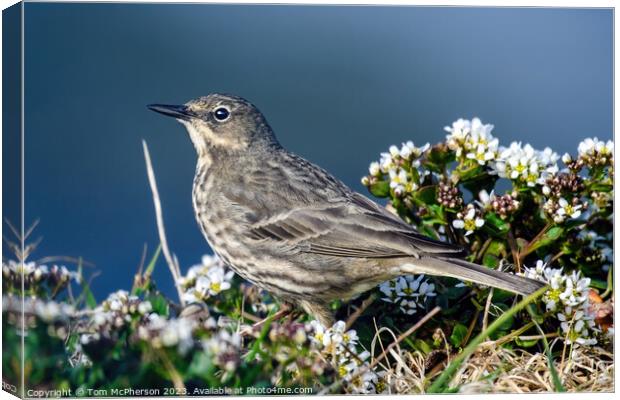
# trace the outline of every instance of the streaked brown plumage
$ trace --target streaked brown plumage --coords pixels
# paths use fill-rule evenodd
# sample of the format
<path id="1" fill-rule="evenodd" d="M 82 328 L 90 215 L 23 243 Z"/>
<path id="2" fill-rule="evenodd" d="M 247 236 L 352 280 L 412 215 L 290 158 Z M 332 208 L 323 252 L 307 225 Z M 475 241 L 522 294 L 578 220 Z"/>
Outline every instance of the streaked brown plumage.
<path id="1" fill-rule="evenodd" d="M 174 117 L 186 127 L 198 155 L 193 192 L 193 201 L 196 217 L 202 231 L 214 252 L 241 276 L 287 301 L 298 305 L 328 326 L 333 318 L 327 306 L 331 300 L 347 298 L 372 288 L 383 281 L 405 274 L 420 273 L 459 278 L 527 295 L 542 286 L 540 282 L 493 270 L 462 260 L 463 249 L 430 239 L 416 232 L 413 228 L 366 197 L 353 191 L 326 171 L 281 147 L 264 117 L 250 102 L 236 96 L 212 94 L 189 102 L 182 106 L 150 105 L 152 110 Z"/>

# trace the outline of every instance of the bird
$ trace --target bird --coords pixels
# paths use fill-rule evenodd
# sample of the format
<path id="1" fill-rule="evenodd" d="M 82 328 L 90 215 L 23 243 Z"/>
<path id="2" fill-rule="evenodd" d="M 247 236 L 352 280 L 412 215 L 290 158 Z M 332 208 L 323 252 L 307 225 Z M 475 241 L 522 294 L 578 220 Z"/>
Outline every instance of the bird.
<path id="1" fill-rule="evenodd" d="M 371 289 L 383 282 L 403 275 L 422 274 L 455 278 L 502 289 L 522 295 L 529 295 L 544 286 L 542 282 L 485 267 L 465 260 L 466 253 L 462 247 L 424 236 L 400 218 L 365 196 L 355 191 L 321 167 L 287 150 L 280 144 L 267 120 L 257 107 L 244 98 L 230 94 L 212 93 L 181 105 L 151 104 L 146 106 L 151 110 L 173 118 L 183 124 L 198 155 L 192 193 L 193 210 L 198 224 L 212 251 L 240 276 L 284 301 L 305 311 L 327 327 L 332 325 L 334 318 L 329 306 L 334 299 L 347 300 Z"/>

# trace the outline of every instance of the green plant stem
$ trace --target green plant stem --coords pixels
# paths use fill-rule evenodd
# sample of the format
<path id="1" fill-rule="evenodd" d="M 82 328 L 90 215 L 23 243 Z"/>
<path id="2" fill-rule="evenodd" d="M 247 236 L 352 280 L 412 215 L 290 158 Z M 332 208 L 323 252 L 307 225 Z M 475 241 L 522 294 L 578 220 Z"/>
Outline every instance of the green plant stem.
<path id="1" fill-rule="evenodd" d="M 524 250 L 523 252 L 520 252 L 519 257 L 519 261 L 520 261 L 532 252 L 535 249 L 531 249 L 531 245 L 539 240 L 553 225 L 552 223 L 547 223 L 543 228 L 533 239 L 529 241 L 527 246 Z"/>
<path id="2" fill-rule="evenodd" d="M 518 312 L 542 295 L 548 289 L 546 286 L 526 297 L 490 324 L 488 328 L 475 337 L 470 343 L 453 361 L 433 383 L 429 388 L 428 393 L 437 393 L 444 392 L 458 369 L 466 358 L 467 358 L 475 351 L 485 338 L 489 336 L 505 323 L 509 319 L 513 317 Z"/>
<path id="3" fill-rule="evenodd" d="M 613 268 L 614 267 L 610 266 L 608 271 L 607 282 L 607 287 L 605 291 L 600 295 L 601 299 L 603 299 L 613 292 Z"/>

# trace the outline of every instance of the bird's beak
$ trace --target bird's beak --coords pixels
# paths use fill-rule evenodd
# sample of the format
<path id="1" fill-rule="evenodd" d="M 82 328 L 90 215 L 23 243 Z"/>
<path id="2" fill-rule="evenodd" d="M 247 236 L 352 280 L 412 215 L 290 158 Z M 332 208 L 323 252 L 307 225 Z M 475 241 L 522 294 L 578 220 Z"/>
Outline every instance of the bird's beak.
<path id="1" fill-rule="evenodd" d="M 177 119 L 184 120 L 189 120 L 196 116 L 184 105 L 175 105 L 155 104 L 151 104 L 146 107 L 151 110 L 162 114 L 168 116 L 173 117 Z"/>

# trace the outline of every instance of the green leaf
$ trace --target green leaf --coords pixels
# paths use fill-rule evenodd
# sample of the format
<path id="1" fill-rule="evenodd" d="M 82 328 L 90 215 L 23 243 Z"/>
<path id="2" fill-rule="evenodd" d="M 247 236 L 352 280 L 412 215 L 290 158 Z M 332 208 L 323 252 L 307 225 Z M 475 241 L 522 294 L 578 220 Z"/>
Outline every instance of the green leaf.
<path id="1" fill-rule="evenodd" d="M 589 186 L 590 191 L 603 192 L 610 192 L 613 190 L 613 186 L 614 185 L 595 182 Z"/>
<path id="2" fill-rule="evenodd" d="M 493 240 L 489 245 L 486 250 L 483 256 L 482 262 L 485 266 L 494 268 L 498 266 L 500 260 L 505 252 L 505 245 L 503 241 Z"/>
<path id="3" fill-rule="evenodd" d="M 484 266 L 494 268 L 498 266 L 499 265 L 499 261 L 500 259 L 496 256 L 491 254 L 485 253 L 483 256 L 482 263 Z"/>
<path id="4" fill-rule="evenodd" d="M 446 165 L 456 160 L 455 152 L 446 149 L 438 146 L 432 146 L 426 154 L 426 159 L 422 163 L 425 168 L 438 173 L 442 173 Z"/>
<path id="5" fill-rule="evenodd" d="M 450 300 L 458 299 L 459 298 L 463 296 L 463 294 L 469 289 L 466 287 L 455 287 L 454 285 L 446 286 L 446 287 L 447 288 L 442 291 L 441 295 Z M 454 284 L 460 281 L 454 280 Z M 445 280 L 448 281 L 448 279 Z"/>
<path id="6" fill-rule="evenodd" d="M 537 339 L 523 340 L 518 337 L 515 338 L 515 343 L 519 346 L 525 348 L 527 348 L 532 347 L 536 345 L 540 339 Z"/>
<path id="7" fill-rule="evenodd" d="M 415 349 L 420 351 L 425 354 L 428 354 L 432 352 L 432 347 L 425 342 L 424 340 L 420 339 L 415 339 L 414 342 L 414 346 L 413 346 Z"/>
<path id="8" fill-rule="evenodd" d="M 416 199 L 425 204 L 426 205 L 435 204 L 437 203 L 436 194 L 436 185 L 426 186 L 420 187 L 416 193 Z"/>
<path id="9" fill-rule="evenodd" d="M 450 341 L 454 347 L 459 347 L 462 345 L 465 338 L 468 330 L 466 326 L 462 324 L 458 323 L 454 326 L 452 333 L 450 337 Z"/>
<path id="10" fill-rule="evenodd" d="M 410 172 L 411 178 L 412 176 L 412 181 L 419 185 L 420 182 L 420 176 L 418 171 L 417 168 L 412 168 Z"/>
<path id="11" fill-rule="evenodd" d="M 510 227 L 509 223 L 501 219 L 496 213 L 492 212 L 485 213 L 485 224 L 494 228 L 498 232 L 503 234 L 507 233 Z"/>
<path id="12" fill-rule="evenodd" d="M 167 317 L 169 314 L 169 305 L 166 299 L 163 295 L 159 294 L 153 294 L 149 296 L 148 295 L 148 299 L 151 304 L 153 310 L 156 314 Z"/>
<path id="13" fill-rule="evenodd" d="M 433 226 L 428 226 L 424 224 L 418 227 L 419 231 L 419 232 L 427 236 L 437 240 L 439 239 L 436 232 L 435 231 L 432 227 Z"/>
<path id="14" fill-rule="evenodd" d="M 609 284 L 605 281 L 599 279 L 591 278 L 590 286 L 599 289 L 607 289 L 608 285 Z"/>
<path id="15" fill-rule="evenodd" d="M 559 226 L 554 226 L 549 229 L 536 241 L 529 244 L 527 251 L 528 254 L 542 247 L 549 245 L 561 237 L 564 232 L 564 228 Z"/>
<path id="16" fill-rule="evenodd" d="M 92 292 L 87 284 L 86 284 L 83 290 L 86 296 L 85 299 L 86 304 L 88 308 L 93 309 L 97 307 L 97 302 Z"/>
<path id="17" fill-rule="evenodd" d="M 446 220 L 445 213 L 443 206 L 436 204 L 432 204 L 427 207 L 430 212 L 437 218 L 437 220 L 441 221 L 441 224 L 446 224 Z"/>
<path id="18" fill-rule="evenodd" d="M 496 288 L 494 290 L 493 298 L 494 302 L 501 303 L 509 299 L 513 299 L 515 295 L 514 293 Z"/>
<path id="19" fill-rule="evenodd" d="M 382 198 L 387 197 L 389 196 L 390 192 L 390 190 L 389 181 L 379 181 L 375 183 L 370 185 L 369 190 L 374 196 Z"/>

